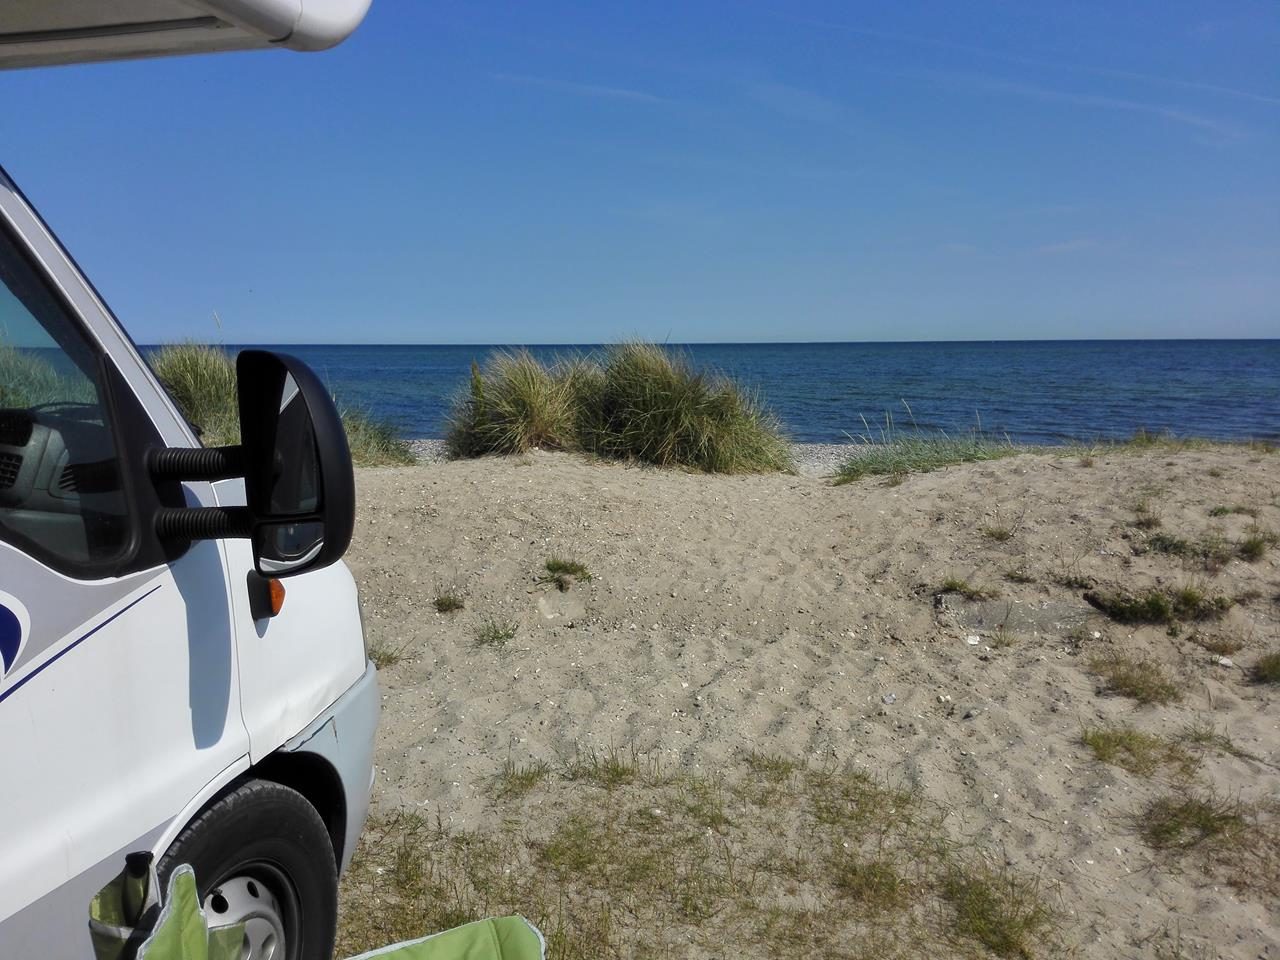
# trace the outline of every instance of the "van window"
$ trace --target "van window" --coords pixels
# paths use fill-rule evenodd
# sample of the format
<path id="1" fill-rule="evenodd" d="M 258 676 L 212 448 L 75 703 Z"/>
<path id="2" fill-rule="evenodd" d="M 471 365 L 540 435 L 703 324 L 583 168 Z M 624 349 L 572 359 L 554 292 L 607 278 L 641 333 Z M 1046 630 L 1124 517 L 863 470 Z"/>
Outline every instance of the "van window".
<path id="1" fill-rule="evenodd" d="M 118 557 L 128 544 L 130 531 L 116 448 L 105 407 L 98 353 L 12 237 L 0 229 L 0 537 L 58 568 L 99 563 Z"/>

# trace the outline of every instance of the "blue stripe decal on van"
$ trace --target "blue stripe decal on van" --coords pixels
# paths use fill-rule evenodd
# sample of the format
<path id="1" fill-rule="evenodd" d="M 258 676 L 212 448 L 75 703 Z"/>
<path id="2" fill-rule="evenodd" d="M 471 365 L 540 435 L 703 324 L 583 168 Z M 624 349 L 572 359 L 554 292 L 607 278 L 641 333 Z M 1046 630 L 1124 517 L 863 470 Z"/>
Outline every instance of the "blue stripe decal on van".
<path id="1" fill-rule="evenodd" d="M 0 702 L 2 702 L 51 665 L 103 628 L 161 588 L 164 584 L 159 584 L 125 606 L 61 650 L 30 673 L 20 679 L 10 688 L 0 692 Z"/>

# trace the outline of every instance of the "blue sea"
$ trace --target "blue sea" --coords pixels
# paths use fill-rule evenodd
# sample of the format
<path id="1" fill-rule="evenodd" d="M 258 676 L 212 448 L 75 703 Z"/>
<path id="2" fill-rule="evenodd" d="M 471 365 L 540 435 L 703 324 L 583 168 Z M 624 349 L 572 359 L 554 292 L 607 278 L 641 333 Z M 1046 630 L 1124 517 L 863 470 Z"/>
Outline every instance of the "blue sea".
<path id="1" fill-rule="evenodd" d="M 963 432 L 975 428 L 1020 442 L 1042 444 L 1124 438 L 1140 429 L 1223 439 L 1280 440 L 1280 340 L 1218 340 L 1112 341 L 1108 340 L 893 343 L 778 343 L 673 345 L 697 365 L 726 373 L 758 392 L 795 441 L 832 443 L 867 434 L 876 436 L 888 413 L 896 426 Z M 472 360 L 481 361 L 503 346 L 291 345 L 274 348 L 303 358 L 323 377 L 344 406 L 358 407 L 392 422 L 406 439 L 441 438 L 450 398 L 467 383 Z M 586 346 L 529 346 L 541 359 L 597 349 Z"/>

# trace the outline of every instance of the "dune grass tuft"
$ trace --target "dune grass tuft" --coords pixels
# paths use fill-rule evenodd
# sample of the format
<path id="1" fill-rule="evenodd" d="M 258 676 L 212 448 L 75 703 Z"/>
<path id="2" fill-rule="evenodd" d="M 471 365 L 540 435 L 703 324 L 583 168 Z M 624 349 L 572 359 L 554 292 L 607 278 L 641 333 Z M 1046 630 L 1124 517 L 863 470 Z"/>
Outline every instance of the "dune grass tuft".
<path id="1" fill-rule="evenodd" d="M 564 449 L 574 445 L 574 408 L 568 380 L 536 360 L 527 350 L 512 352 L 498 352 L 490 357 L 483 368 L 473 362 L 468 391 L 455 400 L 446 436 L 446 445 L 450 456 L 457 458 L 496 454 L 522 453 L 536 447 Z"/>
<path id="2" fill-rule="evenodd" d="M 632 341 L 606 350 L 598 373 L 581 363 L 572 368 L 569 379 L 577 399 L 579 439 L 585 451 L 604 457 L 639 460 L 664 466 L 685 466 L 716 473 L 746 473 L 791 470 L 791 455 L 778 423 L 751 394 L 730 379 L 697 371 L 687 357 L 653 344 Z"/>
<path id="3" fill-rule="evenodd" d="M 517 635 L 518 627 L 514 622 L 494 620 L 490 617 L 481 623 L 476 632 L 476 643 L 481 646 L 503 646 Z"/>
<path id="4" fill-rule="evenodd" d="M 1145 811 L 1140 821 L 1142 837 L 1149 846 L 1159 850 L 1186 849 L 1202 844 L 1229 842 L 1243 831 L 1246 824 L 1244 807 L 1238 802 L 1211 796 L 1187 795 L 1156 798 Z"/>
<path id="5" fill-rule="evenodd" d="M 149 357 L 152 369 L 190 424 L 196 428 L 206 446 L 234 445 L 240 442 L 236 376 L 234 361 L 230 354 L 218 347 L 188 342 L 163 346 Z"/>
<path id="6" fill-rule="evenodd" d="M 461 595 L 454 593 L 446 592 L 434 598 L 433 605 L 437 612 L 442 613 L 450 613 L 462 610 L 465 606 L 465 601 Z"/>
<path id="7" fill-rule="evenodd" d="M 381 640 L 371 640 L 368 647 L 368 656 L 378 669 L 385 669 L 396 665 L 406 659 L 406 652 L 412 641 L 411 638 L 393 646 Z"/>
<path id="8" fill-rule="evenodd" d="M 516 799 L 523 797 L 552 776 L 553 771 L 550 765 L 544 761 L 536 761 L 526 764 L 519 764 L 508 758 L 504 763 L 502 770 L 494 777 L 492 795 L 497 799 Z"/>
<path id="9" fill-rule="evenodd" d="M 349 408 L 341 409 L 341 418 L 354 463 L 358 466 L 384 466 L 411 465 L 418 462 L 407 443 L 399 437 L 398 433 L 390 423 L 377 419 L 365 411 Z"/>
<path id="10" fill-rule="evenodd" d="M 1130 624 L 1175 624 L 1181 621 L 1205 621 L 1220 619 L 1234 603 L 1231 598 L 1207 594 L 1195 585 L 1171 589 L 1151 589 L 1136 595 L 1120 590 L 1112 591 L 1090 591 L 1084 594 L 1084 599 L 1116 622 Z"/>
<path id="11" fill-rule="evenodd" d="M 851 483 L 868 476 L 890 475 L 895 476 L 932 471 L 956 464 L 997 460 L 1024 452 L 1028 448 L 1016 446 L 1007 439 L 988 436 L 978 429 L 964 435 L 952 436 L 941 431 L 927 431 L 916 428 L 901 430 L 887 415 L 885 423 L 874 437 L 868 425 L 865 433 L 857 438 L 858 449 L 835 473 L 833 481 L 836 485 Z"/>
<path id="12" fill-rule="evenodd" d="M 966 580 L 952 576 L 945 578 L 939 589 L 940 594 L 955 593 L 971 601 L 979 601 L 993 599 L 1000 595 L 996 589 L 971 584 Z"/>
<path id="13" fill-rule="evenodd" d="M 544 567 L 545 573 L 536 579 L 539 584 L 553 585 L 562 592 L 567 592 L 575 581 L 590 582 L 594 577 L 585 565 L 578 561 L 558 556 L 552 556 L 545 561 Z"/>
<path id="14" fill-rule="evenodd" d="M 1159 736 L 1142 732 L 1128 725 L 1087 728 L 1081 734 L 1082 743 L 1090 748 L 1099 761 L 1117 766 L 1137 775 L 1150 776 L 1162 767 L 1169 766 L 1182 773 L 1189 774 L 1194 770 L 1198 759 L 1176 741 Z"/>
<path id="15" fill-rule="evenodd" d="M 1121 654 L 1092 660 L 1089 668 L 1104 680 L 1107 692 L 1132 698 L 1142 704 L 1161 704 L 1174 702 L 1181 698 L 1183 692 L 1158 663 L 1150 660 L 1136 660 Z"/>
<path id="16" fill-rule="evenodd" d="M 945 880 L 942 893 L 954 910 L 953 927 L 958 935 L 980 943 L 997 956 L 1005 958 L 1028 958 L 1034 955 L 1034 948 L 1054 922 L 1053 914 L 1045 904 L 1036 884 L 1009 871 L 980 866 L 956 870 Z"/>
<path id="17" fill-rule="evenodd" d="M 1258 510 L 1252 506 L 1238 505 L 1221 505 L 1215 506 L 1207 512 L 1210 517 L 1219 518 L 1234 515 L 1242 515 L 1257 519 L 1258 514 Z"/>
<path id="18" fill-rule="evenodd" d="M 1240 559 L 1252 563 L 1262 559 L 1268 549 L 1276 545 L 1278 539 L 1275 534 L 1254 526 L 1237 545 L 1236 550 Z"/>
<path id="19" fill-rule="evenodd" d="M 595 357 L 574 356 L 543 364 L 526 351 L 496 354 L 482 367 L 474 364 L 468 388 L 453 403 L 446 442 L 451 457 L 522 453 L 536 447 L 582 451 L 596 456 L 721 473 L 751 473 L 792 470 L 789 447 L 776 420 L 746 390 L 728 378 L 695 369 L 686 356 L 652 343 L 628 342 L 608 347 Z"/>
<path id="20" fill-rule="evenodd" d="M 1194 789 L 1190 783 L 1184 783 L 1180 788 L 1149 803 L 1135 819 L 1136 828 L 1147 845 L 1168 857 L 1195 857 L 1205 871 L 1241 892 L 1255 892 L 1273 903 L 1280 894 L 1280 806 L 1273 800 L 1247 802 L 1237 797 L 1222 796 L 1211 790 Z"/>
<path id="21" fill-rule="evenodd" d="M 220 347 L 191 343 L 165 345 L 148 357 L 154 372 L 186 418 L 199 431 L 202 442 L 207 446 L 235 445 L 240 440 L 235 364 L 232 356 Z M 342 411 L 342 419 L 353 461 L 358 466 L 371 466 L 411 464 L 415 459 L 407 444 L 398 437 L 393 427 L 359 410 L 347 409 Z"/>
<path id="22" fill-rule="evenodd" d="M 0 407 L 18 408 L 53 402 L 90 402 L 94 400 L 88 381 L 82 378 L 72 379 L 61 375 L 50 362 L 29 351 L 0 343 Z"/>
<path id="23" fill-rule="evenodd" d="M 1252 668 L 1251 675 L 1255 682 L 1274 685 L 1280 683 L 1280 649 L 1261 656 Z"/>

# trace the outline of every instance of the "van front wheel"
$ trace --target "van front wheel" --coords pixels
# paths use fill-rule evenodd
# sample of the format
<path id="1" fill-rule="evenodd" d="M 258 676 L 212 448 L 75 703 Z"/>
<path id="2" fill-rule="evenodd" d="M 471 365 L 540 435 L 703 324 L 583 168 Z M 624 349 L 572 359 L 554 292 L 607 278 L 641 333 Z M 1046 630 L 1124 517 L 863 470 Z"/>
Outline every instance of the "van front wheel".
<path id="1" fill-rule="evenodd" d="M 211 805 L 181 833 L 157 865 L 163 889 L 175 867 L 186 862 L 193 867 L 201 901 L 211 927 L 245 924 L 245 960 L 330 960 L 334 946 L 338 879 L 334 855 L 327 829 L 314 807 L 299 792 L 269 781 L 250 780 Z"/>

